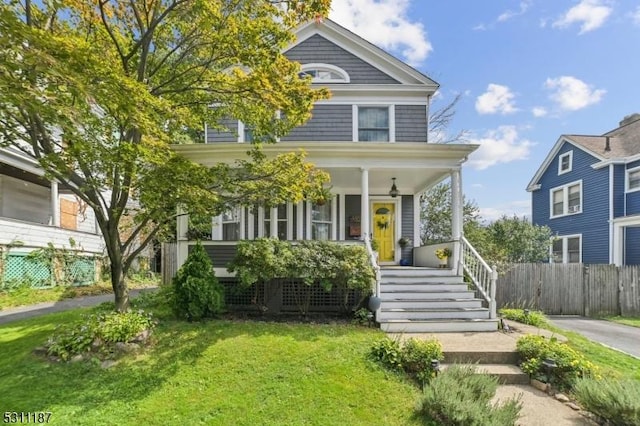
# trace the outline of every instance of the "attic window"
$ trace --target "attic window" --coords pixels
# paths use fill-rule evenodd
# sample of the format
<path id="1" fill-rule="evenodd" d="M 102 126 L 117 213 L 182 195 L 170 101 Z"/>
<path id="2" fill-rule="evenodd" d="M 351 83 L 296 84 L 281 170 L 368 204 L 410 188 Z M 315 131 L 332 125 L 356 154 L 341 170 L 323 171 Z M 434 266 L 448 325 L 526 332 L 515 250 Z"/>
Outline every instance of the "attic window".
<path id="1" fill-rule="evenodd" d="M 318 64 L 314 63 L 312 64 L 304 64 L 300 73 L 299 74 L 300 77 L 310 76 L 313 83 L 347 83 L 350 81 L 349 76 L 343 69 L 329 64 Z"/>
<path id="2" fill-rule="evenodd" d="M 572 151 L 568 151 L 558 157 L 558 175 L 570 172 L 572 169 Z"/>

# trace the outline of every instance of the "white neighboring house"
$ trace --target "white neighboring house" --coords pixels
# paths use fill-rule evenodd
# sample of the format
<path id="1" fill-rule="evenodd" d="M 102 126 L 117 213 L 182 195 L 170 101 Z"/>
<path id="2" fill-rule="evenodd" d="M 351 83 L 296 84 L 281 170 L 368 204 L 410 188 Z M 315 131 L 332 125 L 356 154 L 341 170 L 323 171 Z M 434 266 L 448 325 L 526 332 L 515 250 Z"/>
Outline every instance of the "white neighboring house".
<path id="1" fill-rule="evenodd" d="M 10 148 L 0 148 L 0 251 L 2 255 L 0 262 L 0 284 L 11 279 L 19 279 L 34 272 L 17 260 L 34 250 L 47 247 L 51 244 L 58 249 L 74 250 L 80 256 L 102 256 L 104 252 L 104 243 L 96 223 L 93 210 L 56 182 L 45 178 L 44 173 L 35 160 L 29 158 L 17 150 Z M 35 273 L 42 279 L 43 271 Z"/>

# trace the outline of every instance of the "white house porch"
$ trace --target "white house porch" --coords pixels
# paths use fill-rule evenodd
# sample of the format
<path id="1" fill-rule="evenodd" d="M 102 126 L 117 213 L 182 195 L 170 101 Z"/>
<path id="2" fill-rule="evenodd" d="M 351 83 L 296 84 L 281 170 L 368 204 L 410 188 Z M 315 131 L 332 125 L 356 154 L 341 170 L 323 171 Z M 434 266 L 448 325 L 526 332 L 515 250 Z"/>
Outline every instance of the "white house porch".
<path id="1" fill-rule="evenodd" d="M 301 148 L 307 153 L 307 160 L 329 173 L 333 198 L 321 206 L 309 201 L 296 204 L 289 203 L 268 210 L 261 207 L 237 209 L 212 219 L 211 239 L 215 241 L 230 241 L 268 237 L 290 240 L 320 239 L 338 241 L 361 240 L 372 238 L 379 242 L 381 264 L 399 264 L 403 259 L 412 265 L 411 248 L 420 247 L 420 194 L 448 177 L 452 183 L 452 241 L 458 241 L 462 231 L 462 210 L 461 165 L 476 147 L 472 145 L 395 143 L 327 142 L 318 143 L 282 142 L 262 147 L 267 155 L 274 155 Z M 209 166 L 222 162 L 232 163 L 245 154 L 246 144 L 227 144 L 181 145 L 175 147 L 176 151 L 193 160 Z M 186 258 L 186 246 L 180 242 L 189 240 L 188 218 L 183 215 L 178 219 L 178 265 Z M 412 243 L 403 249 L 397 241 L 404 236 Z M 389 193 L 394 183 L 398 192 Z M 451 264 L 456 265 L 459 260 L 454 257 Z"/>

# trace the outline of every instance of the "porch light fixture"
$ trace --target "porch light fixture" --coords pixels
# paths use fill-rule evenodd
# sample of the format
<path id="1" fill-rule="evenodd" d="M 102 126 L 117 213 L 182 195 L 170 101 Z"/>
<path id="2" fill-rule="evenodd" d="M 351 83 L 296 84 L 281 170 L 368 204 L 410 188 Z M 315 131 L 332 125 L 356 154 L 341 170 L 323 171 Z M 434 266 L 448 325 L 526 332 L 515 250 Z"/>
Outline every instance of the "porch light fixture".
<path id="1" fill-rule="evenodd" d="M 396 186 L 396 182 L 395 184 L 396 178 L 394 177 L 393 176 L 392 181 L 393 181 L 391 189 L 389 192 L 389 194 L 392 198 L 396 198 L 399 194 L 399 192 Z"/>

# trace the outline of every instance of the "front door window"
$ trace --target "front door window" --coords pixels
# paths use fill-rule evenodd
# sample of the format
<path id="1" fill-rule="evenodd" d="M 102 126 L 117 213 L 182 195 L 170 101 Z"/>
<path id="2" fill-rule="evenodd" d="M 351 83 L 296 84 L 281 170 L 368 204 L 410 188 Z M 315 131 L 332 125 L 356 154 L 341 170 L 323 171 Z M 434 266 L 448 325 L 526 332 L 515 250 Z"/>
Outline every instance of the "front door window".
<path id="1" fill-rule="evenodd" d="M 395 203 L 373 203 L 373 238 L 376 242 L 378 246 L 379 260 L 382 262 L 387 262 L 394 261 L 395 257 Z"/>

